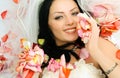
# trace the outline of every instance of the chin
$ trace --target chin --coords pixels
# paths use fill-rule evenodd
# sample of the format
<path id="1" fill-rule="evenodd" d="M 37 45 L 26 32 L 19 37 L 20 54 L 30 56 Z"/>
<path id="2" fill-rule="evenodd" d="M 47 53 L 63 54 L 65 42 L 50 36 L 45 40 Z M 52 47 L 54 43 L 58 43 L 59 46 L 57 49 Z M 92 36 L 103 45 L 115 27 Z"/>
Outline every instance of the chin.
<path id="1" fill-rule="evenodd" d="M 69 42 L 73 42 L 77 40 L 79 38 L 77 37 L 71 37 L 73 38 L 67 37 L 67 39 Z"/>

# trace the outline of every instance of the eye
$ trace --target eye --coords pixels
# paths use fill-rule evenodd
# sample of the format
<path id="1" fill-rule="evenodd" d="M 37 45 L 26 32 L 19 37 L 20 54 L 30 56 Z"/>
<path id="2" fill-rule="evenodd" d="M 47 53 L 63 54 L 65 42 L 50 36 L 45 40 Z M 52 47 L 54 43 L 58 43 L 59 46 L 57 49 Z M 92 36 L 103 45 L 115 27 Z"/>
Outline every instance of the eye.
<path id="1" fill-rule="evenodd" d="M 63 18 L 63 16 L 57 16 L 56 15 L 55 20 L 59 20 Z"/>
<path id="2" fill-rule="evenodd" d="M 72 13 L 73 16 L 77 16 L 79 12 L 77 11 Z"/>

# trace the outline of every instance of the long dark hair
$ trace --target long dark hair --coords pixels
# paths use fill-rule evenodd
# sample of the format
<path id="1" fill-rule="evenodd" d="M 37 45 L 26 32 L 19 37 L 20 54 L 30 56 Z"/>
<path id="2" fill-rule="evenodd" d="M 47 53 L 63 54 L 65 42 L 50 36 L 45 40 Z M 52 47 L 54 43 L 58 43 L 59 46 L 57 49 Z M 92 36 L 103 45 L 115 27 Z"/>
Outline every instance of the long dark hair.
<path id="1" fill-rule="evenodd" d="M 40 5 L 39 14 L 39 32 L 38 39 L 45 39 L 45 42 L 43 46 L 42 44 L 43 51 L 44 49 L 45 54 L 47 54 L 50 58 L 59 59 L 62 54 L 64 54 L 66 59 L 66 62 L 69 62 L 70 60 L 70 54 L 71 54 L 77 59 L 79 59 L 78 55 L 74 52 L 72 50 L 68 50 L 64 49 L 64 47 L 69 46 L 71 44 L 72 44 L 74 43 L 69 43 L 62 46 L 57 46 L 53 37 L 53 34 L 49 28 L 48 23 L 48 18 L 50 7 L 52 3 L 54 0 L 44 0 L 44 2 Z M 80 47 L 80 48 L 84 47 L 84 43 L 81 41 L 80 37 L 79 37 L 74 44 L 77 44 L 78 45 L 79 43 Z M 75 0 L 74 1 L 77 3 L 77 1 Z"/>

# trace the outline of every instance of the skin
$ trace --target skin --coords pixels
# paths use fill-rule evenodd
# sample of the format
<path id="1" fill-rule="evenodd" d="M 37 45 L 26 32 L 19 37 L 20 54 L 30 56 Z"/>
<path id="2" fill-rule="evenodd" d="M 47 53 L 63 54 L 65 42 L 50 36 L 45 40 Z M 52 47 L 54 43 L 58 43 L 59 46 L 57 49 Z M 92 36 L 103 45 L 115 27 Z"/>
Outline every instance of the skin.
<path id="1" fill-rule="evenodd" d="M 76 32 L 77 23 L 78 19 L 77 14 L 80 12 L 78 7 L 74 1 L 72 0 L 57 0 L 53 1 L 53 2 L 50 8 L 49 18 L 47 19 L 49 19 L 48 22 L 50 28 L 54 35 L 57 45 L 59 46 L 69 42 L 74 42 L 78 37 L 77 30 Z M 67 5 L 68 6 L 63 6 L 63 5 Z M 59 8 L 61 9 L 58 9 Z"/>
<path id="2" fill-rule="evenodd" d="M 81 12 L 80 11 L 78 7 L 74 1 L 72 0 L 54 0 L 50 8 L 49 16 L 48 19 L 48 23 L 51 30 L 54 35 L 55 40 L 57 45 L 59 46 L 65 44 L 69 42 L 73 42 L 78 38 L 78 34 L 76 28 L 78 24 L 79 19 L 78 18 L 77 14 Z M 93 57 L 90 57 L 87 59 L 86 60 L 87 63 L 91 62 L 95 64 L 96 67 L 99 67 L 97 63 L 94 61 L 95 60 L 91 58 Z M 71 54 L 71 59 L 70 63 L 74 63 L 76 60 Z M 77 49 L 76 52 L 78 55 L 80 51 L 80 49 Z M 73 44 L 72 46 L 66 48 L 68 49 L 72 49 L 73 48 Z M 68 6 L 63 6 L 63 5 L 67 5 Z M 61 9 L 58 9 L 59 8 Z"/>
<path id="3" fill-rule="evenodd" d="M 109 41 L 104 39 L 104 38 L 99 37 L 99 34 L 100 30 L 95 21 L 96 20 L 94 20 L 91 18 L 86 19 L 90 22 L 92 29 L 90 38 L 87 44 L 86 43 L 86 47 L 89 51 L 89 52 L 93 58 L 94 58 L 104 71 L 107 71 L 112 69 L 112 68 L 114 69 L 110 72 L 111 73 L 107 75 L 108 77 L 109 78 L 119 78 L 120 68 L 120 61 L 117 59 L 115 54 L 118 49 L 119 48 L 116 48 L 114 44 Z M 115 63 L 119 64 L 114 68 L 113 68 L 115 64 Z"/>
<path id="4" fill-rule="evenodd" d="M 59 46 L 65 44 L 69 42 L 74 42 L 78 37 L 78 35 L 76 29 L 78 21 L 77 13 L 78 14 L 80 12 L 76 4 L 73 0 L 54 0 L 50 8 L 50 10 L 48 20 L 49 27 L 51 30 L 54 36 L 57 46 Z M 104 39 L 100 37 L 99 36 L 99 32 L 100 32 L 99 28 L 94 20 L 90 18 L 86 19 L 88 20 L 91 26 L 92 30 L 91 32 L 92 32 L 91 36 L 87 44 L 85 44 L 85 45 L 89 52 L 91 56 L 86 60 L 87 64 L 89 62 L 95 63 L 93 64 L 97 65 L 99 64 L 104 71 L 111 69 L 115 63 L 115 62 L 119 64 L 118 65 L 109 75 L 108 74 L 109 78 L 119 78 L 120 68 L 120 61 L 115 57 L 115 53 L 118 49 L 110 42 L 109 41 Z M 77 60 L 72 56 L 71 55 L 71 59 L 70 63 L 73 63 Z M 70 46 L 69 49 L 72 49 L 73 46 Z M 78 55 L 79 50 L 77 50 L 76 52 Z M 97 60 L 97 64 L 96 62 Z"/>

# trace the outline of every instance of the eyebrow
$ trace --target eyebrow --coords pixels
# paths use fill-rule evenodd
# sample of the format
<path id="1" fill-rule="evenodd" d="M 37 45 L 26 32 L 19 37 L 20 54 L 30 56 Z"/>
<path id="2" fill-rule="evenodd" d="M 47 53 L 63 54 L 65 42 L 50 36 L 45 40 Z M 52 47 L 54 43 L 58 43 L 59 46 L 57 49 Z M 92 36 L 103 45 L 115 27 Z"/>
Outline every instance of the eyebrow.
<path id="1" fill-rule="evenodd" d="M 79 7 L 75 7 L 69 11 L 73 11 L 73 10 L 78 8 Z M 63 12 L 55 12 L 52 14 L 61 13 L 65 13 Z"/>
<path id="2" fill-rule="evenodd" d="M 74 7 L 74 8 L 69 11 L 71 11 L 75 9 L 78 9 L 78 7 Z"/>

